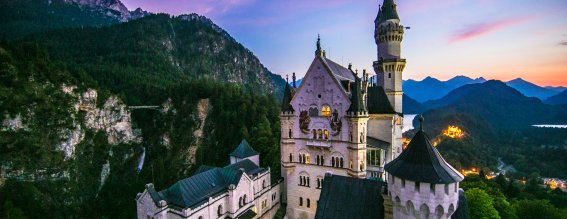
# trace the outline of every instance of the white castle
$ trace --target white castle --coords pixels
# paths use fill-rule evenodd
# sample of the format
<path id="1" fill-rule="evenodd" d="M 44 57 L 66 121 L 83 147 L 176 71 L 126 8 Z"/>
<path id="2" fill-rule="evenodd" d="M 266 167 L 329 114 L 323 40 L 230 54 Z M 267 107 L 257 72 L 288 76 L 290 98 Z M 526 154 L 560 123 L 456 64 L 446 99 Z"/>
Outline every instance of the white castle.
<path id="1" fill-rule="evenodd" d="M 373 64 L 376 76 L 370 77 L 364 69 L 361 74 L 350 65 L 346 68 L 327 58 L 318 37 L 314 58 L 300 86 L 296 86 L 294 73 L 292 86 L 286 84 L 280 117 L 281 127 L 281 154 L 282 182 L 270 182 L 270 170 L 259 167 L 259 155 L 244 141 L 230 156 L 231 165 L 223 168 L 201 167 L 194 176 L 180 181 L 167 189 L 158 192 L 148 183 L 145 191 L 137 196 L 138 218 L 273 218 L 281 204 L 286 204 L 285 217 L 290 219 L 333 218 L 469 218 L 465 198 L 458 184 L 464 177 L 446 162 L 431 143 L 421 126 L 406 148 L 402 149 L 402 127 L 404 116 L 402 110 L 402 75 L 406 62 L 401 56 L 401 45 L 405 29 L 400 23 L 394 0 L 384 0 L 375 21 L 375 39 L 377 46 L 377 60 Z"/>

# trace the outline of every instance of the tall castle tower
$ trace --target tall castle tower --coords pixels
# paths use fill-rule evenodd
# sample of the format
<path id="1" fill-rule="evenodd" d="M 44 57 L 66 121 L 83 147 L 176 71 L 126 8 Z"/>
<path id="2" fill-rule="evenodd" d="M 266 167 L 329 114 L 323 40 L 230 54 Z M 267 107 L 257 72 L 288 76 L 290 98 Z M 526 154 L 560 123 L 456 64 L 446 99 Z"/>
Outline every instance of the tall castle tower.
<path id="1" fill-rule="evenodd" d="M 383 87 L 383 88 L 395 112 L 402 113 L 402 98 L 403 94 L 402 89 L 402 73 L 406 64 L 405 59 L 401 58 L 401 43 L 403 39 L 404 31 L 404 27 L 400 23 L 400 19 L 397 12 L 394 0 L 384 0 L 384 2 L 380 9 L 375 21 L 375 41 L 378 47 L 378 51 L 377 54 L 378 60 L 373 63 L 374 70 L 377 76 L 377 85 Z"/>

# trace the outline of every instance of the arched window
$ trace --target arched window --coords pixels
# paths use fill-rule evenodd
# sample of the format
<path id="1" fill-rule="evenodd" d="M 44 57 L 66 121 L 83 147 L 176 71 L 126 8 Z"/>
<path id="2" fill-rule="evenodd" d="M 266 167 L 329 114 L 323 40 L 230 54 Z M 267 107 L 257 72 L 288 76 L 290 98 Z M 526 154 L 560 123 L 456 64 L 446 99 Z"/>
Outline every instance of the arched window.
<path id="1" fill-rule="evenodd" d="M 317 137 L 317 133 L 315 129 L 312 130 L 312 135 L 313 137 L 311 138 L 316 139 Z"/>
<path id="2" fill-rule="evenodd" d="M 391 78 L 391 73 L 389 73 L 388 76 L 388 78 Z"/>
<path id="3" fill-rule="evenodd" d="M 304 161 L 305 163 L 310 164 L 310 155 L 308 154 L 303 155 L 305 156 L 305 160 Z"/>
<path id="4" fill-rule="evenodd" d="M 340 167 L 343 168 L 344 166 L 343 158 L 341 156 L 340 161 Z"/>
<path id="5" fill-rule="evenodd" d="M 310 200 L 308 197 L 307 202 L 307 203 L 306 207 L 309 208 L 310 208 Z"/>
<path id="6" fill-rule="evenodd" d="M 325 129 L 324 132 L 324 139 L 327 140 L 329 136 L 329 133 L 327 129 Z"/>
<path id="7" fill-rule="evenodd" d="M 336 167 L 335 164 L 335 157 L 332 157 L 332 166 L 335 167 Z"/>
<path id="8" fill-rule="evenodd" d="M 217 215 L 220 216 L 223 214 L 223 210 L 222 205 L 219 205 L 217 211 Z"/>
<path id="9" fill-rule="evenodd" d="M 243 204 L 244 206 L 247 202 L 246 201 L 246 193 L 243 198 Z"/>
<path id="10" fill-rule="evenodd" d="M 420 192 L 420 182 L 415 182 L 415 191 Z"/>
<path id="11" fill-rule="evenodd" d="M 302 206 L 303 204 L 303 199 L 301 196 L 299 199 L 299 206 Z"/>
<path id="12" fill-rule="evenodd" d="M 262 188 L 265 188 L 266 187 L 265 182 L 265 180 L 263 180 L 262 183 Z"/>
<path id="13" fill-rule="evenodd" d="M 242 201 L 242 197 L 240 197 L 239 200 L 239 207 L 242 207 L 243 206 Z"/>
<path id="14" fill-rule="evenodd" d="M 436 190 L 435 185 L 436 184 L 431 183 L 430 185 L 430 189 L 431 193 L 435 193 L 435 188 Z"/>
<path id="15" fill-rule="evenodd" d="M 292 131 L 293 130 L 289 129 L 288 134 L 288 138 L 292 138 Z"/>
<path id="16" fill-rule="evenodd" d="M 289 155 L 289 162 L 291 163 L 293 160 L 291 152 Z"/>
<path id="17" fill-rule="evenodd" d="M 203 216 L 199 216 L 198 219 L 203 219 Z"/>
<path id="18" fill-rule="evenodd" d="M 310 107 L 309 112 L 309 116 L 312 117 L 317 117 L 319 113 L 318 108 L 314 106 L 312 107 Z"/>
<path id="19" fill-rule="evenodd" d="M 447 194 L 448 196 L 449 192 L 449 184 L 445 184 L 444 188 L 445 186 L 445 194 Z"/>
<path id="20" fill-rule="evenodd" d="M 323 106 L 322 108 L 321 115 L 324 117 L 330 117 L 331 113 L 331 110 L 329 106 Z"/>
<path id="21" fill-rule="evenodd" d="M 318 129 L 318 137 L 319 139 L 323 139 L 323 133 L 321 129 Z"/>

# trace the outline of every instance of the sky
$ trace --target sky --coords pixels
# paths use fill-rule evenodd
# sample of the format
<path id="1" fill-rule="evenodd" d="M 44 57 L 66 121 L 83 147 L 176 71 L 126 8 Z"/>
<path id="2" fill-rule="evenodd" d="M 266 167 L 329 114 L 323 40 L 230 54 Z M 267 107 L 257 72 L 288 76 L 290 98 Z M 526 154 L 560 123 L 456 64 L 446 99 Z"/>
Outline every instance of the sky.
<path id="1" fill-rule="evenodd" d="M 405 32 L 402 48 L 402 56 L 408 60 L 402 78 L 420 80 L 428 76 L 446 80 L 458 75 L 464 75 L 473 78 L 482 77 L 507 81 L 520 77 L 542 86 L 567 86 L 567 0 L 395 0 L 402 25 L 412 28 Z M 382 0 L 121 0 L 131 10 L 139 7 L 153 13 L 162 12 L 174 15 L 196 13 L 208 17 L 255 54 L 269 70 L 284 77 L 295 72 L 300 79 L 306 72 L 314 57 L 316 35 L 321 34 L 322 47 L 327 51 L 327 57 L 345 66 L 352 62 L 354 68 L 373 72 L 372 63 L 378 57 L 374 37 L 374 20 Z"/>

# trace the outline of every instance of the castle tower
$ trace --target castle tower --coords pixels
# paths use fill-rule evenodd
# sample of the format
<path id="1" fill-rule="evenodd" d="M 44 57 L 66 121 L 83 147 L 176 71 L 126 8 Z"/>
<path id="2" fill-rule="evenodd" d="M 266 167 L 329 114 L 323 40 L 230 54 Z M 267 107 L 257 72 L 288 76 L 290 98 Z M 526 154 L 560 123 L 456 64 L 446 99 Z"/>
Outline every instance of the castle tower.
<path id="1" fill-rule="evenodd" d="M 351 104 L 347 112 L 347 116 L 350 128 L 349 138 L 350 144 L 349 149 L 349 160 L 348 173 L 351 177 L 362 178 L 366 178 L 366 147 L 367 125 L 369 118 L 368 113 L 364 101 L 363 93 L 366 89 L 366 86 L 363 86 L 361 79 L 355 73 L 355 81 L 351 87 Z"/>
<path id="2" fill-rule="evenodd" d="M 402 154 L 384 167 L 387 173 L 389 195 L 393 204 L 393 218 L 407 218 L 414 219 L 437 218 L 444 219 L 449 218 L 457 210 L 459 198 L 459 182 L 465 178 L 462 175 L 446 162 L 434 146 L 433 147 L 430 140 L 423 130 L 423 117 L 420 116 L 420 128 Z"/>
<path id="3" fill-rule="evenodd" d="M 293 94 L 288 82 L 286 82 L 280 117 L 281 130 L 280 145 L 281 145 L 280 152 L 282 167 L 281 175 L 284 180 L 282 192 L 284 194 L 286 194 L 286 186 L 288 178 L 287 176 L 295 169 L 294 160 L 294 147 L 295 145 L 293 129 L 295 116 L 294 115 L 294 110 L 290 102 L 292 101 Z M 287 201 L 287 196 L 283 195 L 282 200 L 285 204 Z M 295 72 L 293 75 L 293 84 L 295 89 Z"/>
<path id="4" fill-rule="evenodd" d="M 375 41 L 378 47 L 378 51 L 377 54 L 378 60 L 373 63 L 374 70 L 377 76 L 377 85 L 383 87 L 392 107 L 394 108 L 395 112 L 402 113 L 402 98 L 403 94 L 402 89 L 402 73 L 405 67 L 405 59 L 401 59 L 401 43 L 403 39 L 404 31 L 404 27 L 400 24 L 400 20 L 396 9 L 396 5 L 393 0 L 385 0 L 379 11 L 375 23 Z"/>

